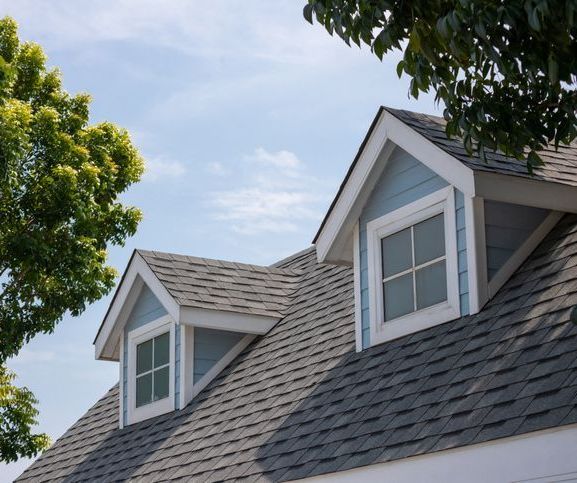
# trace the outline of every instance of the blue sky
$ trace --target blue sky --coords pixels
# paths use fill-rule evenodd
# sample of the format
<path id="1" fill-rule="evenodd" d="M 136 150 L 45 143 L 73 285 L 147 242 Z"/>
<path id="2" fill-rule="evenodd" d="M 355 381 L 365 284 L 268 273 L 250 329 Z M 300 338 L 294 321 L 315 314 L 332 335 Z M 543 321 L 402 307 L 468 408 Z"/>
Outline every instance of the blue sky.
<path id="1" fill-rule="evenodd" d="M 215 0 L 208 2 L 177 0 L 50 0 L 0 0 L 0 15 L 9 14 L 19 22 L 21 38 L 41 43 L 49 58 L 49 64 L 61 68 L 66 89 L 71 93 L 86 91 L 93 95 L 92 121 L 110 120 L 128 129 L 147 162 L 147 172 L 140 183 L 123 196 L 124 201 L 142 208 L 145 217 L 137 234 L 122 247 L 110 248 L 110 263 L 122 272 L 134 247 L 263 264 L 267 264 L 308 246 L 380 104 L 432 113 L 439 112 L 430 95 L 416 101 L 407 99 L 407 78 L 398 79 L 394 70 L 400 54 L 391 54 L 382 64 L 366 50 L 351 49 L 319 27 L 306 24 L 301 13 L 303 1 Z M 92 341 L 112 295 L 89 307 L 79 318 L 65 317 L 53 334 L 36 337 L 9 365 L 19 373 L 19 384 L 28 386 L 40 400 L 40 429 L 56 439 L 117 381 L 118 364 L 94 360 Z M 0 468 L 0 482 L 11 481 L 30 463 L 25 460 Z"/>

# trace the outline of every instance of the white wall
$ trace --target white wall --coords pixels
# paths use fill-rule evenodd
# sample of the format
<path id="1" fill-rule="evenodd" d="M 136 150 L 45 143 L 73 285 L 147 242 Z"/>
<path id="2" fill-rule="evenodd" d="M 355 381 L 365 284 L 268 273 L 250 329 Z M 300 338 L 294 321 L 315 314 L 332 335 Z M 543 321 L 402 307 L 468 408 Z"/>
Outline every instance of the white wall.
<path id="1" fill-rule="evenodd" d="M 577 425 L 570 425 L 561 428 L 530 433 L 524 435 L 437 453 L 409 458 L 392 462 L 367 466 L 352 470 L 318 476 L 304 481 L 317 482 L 345 483 L 354 482 L 429 483 L 434 482 L 455 483 L 529 482 L 534 483 L 557 482 L 577 482 Z"/>

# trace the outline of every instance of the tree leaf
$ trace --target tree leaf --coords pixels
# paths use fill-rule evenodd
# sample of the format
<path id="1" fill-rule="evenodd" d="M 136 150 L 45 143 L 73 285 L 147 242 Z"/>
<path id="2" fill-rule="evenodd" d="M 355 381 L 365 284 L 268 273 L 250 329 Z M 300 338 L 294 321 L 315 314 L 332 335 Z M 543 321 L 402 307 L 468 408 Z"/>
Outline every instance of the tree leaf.
<path id="1" fill-rule="evenodd" d="M 303 11 L 303 15 L 306 20 L 311 24 L 313 24 L 313 4 L 309 3 L 304 6 Z"/>

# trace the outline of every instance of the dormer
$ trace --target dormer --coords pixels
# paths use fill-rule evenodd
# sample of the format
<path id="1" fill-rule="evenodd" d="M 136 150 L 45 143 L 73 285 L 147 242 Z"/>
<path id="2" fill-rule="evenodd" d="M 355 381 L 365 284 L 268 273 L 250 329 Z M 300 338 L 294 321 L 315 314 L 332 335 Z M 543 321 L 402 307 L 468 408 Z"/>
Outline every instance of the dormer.
<path id="1" fill-rule="evenodd" d="M 136 250 L 130 260 L 94 342 L 96 359 L 117 361 L 119 365 L 119 426 L 123 427 L 158 415 L 183 408 L 227 366 L 256 337 L 267 333 L 282 317 L 298 275 L 294 271 L 156 252 Z"/>
<path id="2" fill-rule="evenodd" d="M 447 140 L 442 118 L 384 108 L 380 108 L 314 240 L 319 262 L 354 266 L 356 340 L 359 350 L 464 316 L 477 313 L 496 293 L 535 248 L 565 212 L 577 212 L 577 171 L 553 151 L 542 153 L 546 165 L 530 176 L 524 163 L 496 153 L 487 154 L 488 164 L 468 155 L 459 140 Z"/>

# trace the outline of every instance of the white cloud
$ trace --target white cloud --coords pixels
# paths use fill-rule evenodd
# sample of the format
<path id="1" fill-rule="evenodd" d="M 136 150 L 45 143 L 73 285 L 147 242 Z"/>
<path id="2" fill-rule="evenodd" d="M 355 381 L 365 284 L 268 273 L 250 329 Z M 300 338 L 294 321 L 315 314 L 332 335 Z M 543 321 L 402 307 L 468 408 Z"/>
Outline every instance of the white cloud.
<path id="1" fill-rule="evenodd" d="M 252 235 L 266 232 L 273 233 L 297 232 L 303 223 L 312 220 L 318 221 L 322 215 L 322 208 L 326 203 L 328 196 L 323 194 L 324 182 L 306 174 L 306 166 L 293 152 L 285 150 L 271 152 L 259 146 L 251 155 L 243 157 L 248 163 L 241 164 L 236 178 L 240 180 L 238 188 L 215 192 L 210 195 L 210 205 L 216 209 L 213 218 L 230 222 L 231 229 L 239 234 Z M 250 165 L 255 162 L 261 166 L 256 170 Z"/>
<path id="2" fill-rule="evenodd" d="M 138 41 L 162 46 L 195 56 L 213 57 L 226 56 L 234 59 L 243 56 L 279 63 L 294 63 L 318 66 L 320 62 L 328 63 L 338 58 L 338 53 L 347 48 L 343 43 L 331 38 L 319 25 L 312 26 L 303 19 L 301 5 L 295 5 L 293 0 L 271 2 L 247 2 L 243 0 L 214 0 L 199 7 L 198 3 L 187 0 L 172 0 L 166 3 L 155 0 L 123 0 L 83 2 L 72 2 L 68 0 L 53 0 L 49 2 L 38 2 L 34 0 L 0 0 L 0 7 L 45 37 L 60 43 L 61 47 L 111 41 Z"/>
<path id="3" fill-rule="evenodd" d="M 207 172 L 213 175 L 218 176 L 225 176 L 230 175 L 231 171 L 221 163 L 216 161 L 214 162 L 209 162 L 206 166 L 206 168 Z"/>
<path id="4" fill-rule="evenodd" d="M 253 155 L 247 157 L 247 159 L 263 164 L 284 169 L 293 170 L 301 167 L 302 163 L 295 154 L 289 151 L 283 150 L 275 152 L 270 152 L 261 147 L 257 147 Z"/>
<path id="5" fill-rule="evenodd" d="M 184 175 L 187 171 L 185 165 L 179 161 L 161 157 L 152 157 L 145 160 L 145 172 L 143 178 L 146 181 L 156 181 L 162 178 L 175 178 Z"/>
<path id="6" fill-rule="evenodd" d="M 214 199 L 214 205 L 221 209 L 216 218 L 220 220 L 227 220 L 232 222 L 232 228 L 239 233 L 250 234 L 262 232 L 292 232 L 297 231 L 299 221 L 318 218 L 318 213 L 314 208 L 314 204 L 319 201 L 319 196 L 302 191 L 272 191 L 257 187 L 251 187 L 216 193 Z"/>

